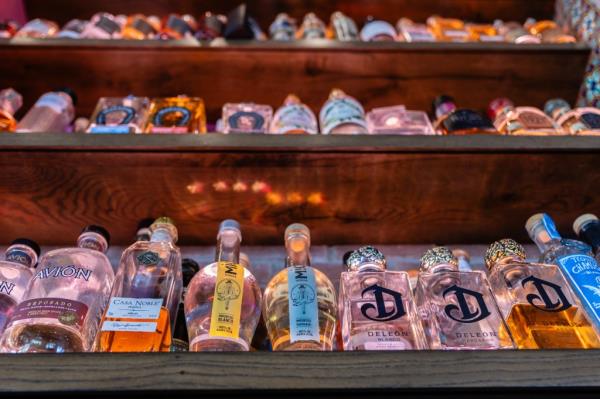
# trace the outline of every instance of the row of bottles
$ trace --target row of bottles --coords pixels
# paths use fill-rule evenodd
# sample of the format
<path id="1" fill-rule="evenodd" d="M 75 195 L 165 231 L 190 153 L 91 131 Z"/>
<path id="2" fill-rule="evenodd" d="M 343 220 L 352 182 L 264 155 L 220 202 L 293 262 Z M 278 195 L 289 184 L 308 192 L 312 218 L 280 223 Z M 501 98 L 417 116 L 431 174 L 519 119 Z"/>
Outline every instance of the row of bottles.
<path id="1" fill-rule="evenodd" d="M 362 247 L 344 256 L 345 271 L 340 276 L 339 296 L 329 278 L 311 264 L 309 228 L 301 224 L 291 224 L 285 231 L 286 264 L 261 291 L 247 258 L 239 254 L 242 237 L 239 224 L 231 219 L 222 222 L 218 231 L 215 261 L 202 268 L 189 259 L 182 263 L 174 221 L 162 217 L 139 230 L 137 241 L 123 252 L 116 274 L 105 254 L 110 238 L 106 230 L 98 226 L 87 226 L 78 238 L 78 247 L 53 250 L 38 259 L 41 250 L 34 242 L 19 238 L 6 250 L 6 260 L 0 263 L 0 330 L 4 329 L 0 342 L 2 352 L 54 352 L 91 351 L 116 352 L 154 352 L 174 350 L 206 351 L 249 351 L 253 345 L 264 350 L 267 335 L 272 351 L 293 351 L 442 349 L 447 350 L 486 349 L 600 348 L 600 307 L 596 298 L 600 292 L 600 220 L 591 214 L 583 215 L 574 222 L 575 232 L 592 246 L 579 241 L 562 239 L 548 214 L 535 214 L 526 223 L 527 231 L 542 253 L 539 264 L 527 262 L 523 247 L 509 238 L 491 244 L 484 259 L 489 272 L 472 270 L 462 255 L 439 246 L 424 253 L 414 290 L 406 271 L 388 271 L 385 256 L 374 247 Z"/>
<path id="2" fill-rule="evenodd" d="M 376 108 L 367 113 L 359 101 L 338 89 L 333 89 L 318 116 L 295 95 L 289 95 L 275 112 L 270 105 L 250 103 L 228 103 L 223 106 L 221 119 L 207 130 L 226 133 L 315 134 L 358 134 L 445 135 L 490 134 L 551 136 L 556 135 L 600 135 L 600 109 L 588 107 L 572 109 L 568 103 L 561 99 L 552 99 L 545 104 L 544 111 L 534 107 L 517 106 L 507 98 L 498 98 L 491 102 L 488 109 L 489 118 L 473 110 L 458 108 L 453 98 L 444 95 L 437 97 L 433 103 L 434 122 L 432 123 L 425 112 L 408 110 L 402 105 Z M 101 98 L 90 120 L 78 117 L 73 127 L 77 97 L 72 90 L 64 89 L 44 94 L 18 123 L 13 116 L 22 104 L 22 97 L 12 89 L 6 89 L 0 92 L 0 131 L 33 132 L 59 132 L 72 131 L 96 134 L 110 133 L 114 134 L 133 133 L 167 134 L 206 133 L 207 127 L 204 102 L 201 98 L 184 96 L 151 99 L 146 97 Z"/>

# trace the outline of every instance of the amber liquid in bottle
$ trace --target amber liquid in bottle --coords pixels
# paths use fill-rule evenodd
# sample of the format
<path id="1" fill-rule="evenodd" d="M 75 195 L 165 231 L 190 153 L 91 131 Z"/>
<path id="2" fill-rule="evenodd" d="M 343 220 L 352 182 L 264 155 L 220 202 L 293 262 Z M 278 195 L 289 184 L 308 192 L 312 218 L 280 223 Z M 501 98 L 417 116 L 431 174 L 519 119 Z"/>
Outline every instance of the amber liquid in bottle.
<path id="1" fill-rule="evenodd" d="M 161 307 L 160 314 L 158 320 L 152 319 L 141 319 L 111 318 L 107 317 L 104 319 L 108 321 L 131 322 L 157 322 L 156 330 L 154 333 L 142 332 L 102 331 L 100 339 L 101 351 L 120 352 L 169 352 L 172 338 L 170 323 L 169 312 L 165 307 Z"/>

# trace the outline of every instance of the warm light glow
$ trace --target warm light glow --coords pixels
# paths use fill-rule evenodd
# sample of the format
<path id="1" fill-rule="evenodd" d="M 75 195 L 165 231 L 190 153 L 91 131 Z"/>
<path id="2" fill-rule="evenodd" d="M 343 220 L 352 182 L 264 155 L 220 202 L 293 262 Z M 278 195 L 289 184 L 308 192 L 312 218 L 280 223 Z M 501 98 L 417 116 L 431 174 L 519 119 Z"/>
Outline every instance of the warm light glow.
<path id="1" fill-rule="evenodd" d="M 292 192 L 287 194 L 287 201 L 291 204 L 299 204 L 303 202 L 303 197 L 300 193 L 296 192 Z"/>
<path id="2" fill-rule="evenodd" d="M 324 203 L 324 198 L 322 193 L 320 192 L 315 192 L 308 195 L 307 201 L 309 204 L 316 205 L 320 205 Z"/>
<path id="3" fill-rule="evenodd" d="M 282 203 L 283 199 L 282 195 L 278 193 L 274 192 L 271 192 L 266 194 L 266 200 L 268 204 L 273 205 L 278 205 Z"/>
<path id="4" fill-rule="evenodd" d="M 399 122 L 399 118 L 395 116 L 387 118 L 385 122 L 386 126 L 397 126 Z"/>
<path id="5" fill-rule="evenodd" d="M 271 191 L 269 187 L 265 182 L 261 181 L 255 181 L 252 185 L 252 191 L 255 193 L 263 193 Z"/>
<path id="6" fill-rule="evenodd" d="M 229 190 L 229 186 L 227 182 L 220 180 L 222 181 L 218 181 L 213 184 L 213 189 L 218 192 L 224 192 Z"/>
<path id="7" fill-rule="evenodd" d="M 248 190 L 248 186 L 245 182 L 239 181 L 237 181 L 232 187 L 233 191 L 236 192 L 245 192 Z"/>
<path id="8" fill-rule="evenodd" d="M 204 184 L 200 182 L 193 182 L 186 187 L 188 192 L 192 194 L 197 194 L 201 193 L 204 189 Z"/>

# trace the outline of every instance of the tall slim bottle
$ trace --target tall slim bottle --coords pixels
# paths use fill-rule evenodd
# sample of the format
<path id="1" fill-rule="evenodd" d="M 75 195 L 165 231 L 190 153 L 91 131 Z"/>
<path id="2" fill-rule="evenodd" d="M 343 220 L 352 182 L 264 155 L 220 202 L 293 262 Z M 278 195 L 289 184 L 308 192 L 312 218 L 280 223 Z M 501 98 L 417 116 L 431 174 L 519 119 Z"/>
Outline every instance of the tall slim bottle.
<path id="1" fill-rule="evenodd" d="M 74 107 L 77 102 L 77 98 L 74 92 L 69 89 L 63 89 L 52 92 L 49 92 L 41 96 L 35 104 L 17 125 L 16 132 L 52 132 L 57 133 L 62 132 L 66 132 L 74 117 L 75 112 Z"/>
<path id="2" fill-rule="evenodd" d="M 0 348 L 6 352 L 40 352 L 53 353 L 93 351 L 95 339 L 99 330 L 100 320 L 107 304 L 114 279 L 114 273 L 109 261 L 105 254 L 109 244 L 109 233 L 101 226 L 87 226 L 80 235 L 77 241 L 78 247 L 59 249 L 46 253 L 40 260 L 33 278 L 22 301 L 13 312 L 0 342 Z"/>
<path id="3" fill-rule="evenodd" d="M 239 222 L 232 220 L 226 220 L 221 223 L 217 237 L 217 246 L 215 262 L 206 266 L 197 273 L 189 284 L 184 303 L 190 346 L 190 351 L 248 351 L 260 316 L 262 295 L 258 283 L 252 273 L 240 264 L 240 246 L 242 237 Z"/>
<path id="4" fill-rule="evenodd" d="M 600 267 L 594 258 L 591 247 L 580 241 L 564 239 L 560 236 L 552 219 L 546 214 L 536 214 L 529 218 L 526 224 L 526 229 L 530 237 L 537 245 L 541 252 L 540 263 L 557 264 L 584 308 L 597 331 L 600 331 Z"/>
<path id="5" fill-rule="evenodd" d="M 108 307 L 103 318 L 99 343 L 99 351 L 108 352 L 166 352 L 170 350 L 175 319 L 183 288 L 180 250 L 175 244 L 177 240 L 177 230 L 172 219 L 165 217 L 160 217 L 152 224 L 150 241 L 138 241 L 123 252 Z"/>
<path id="6" fill-rule="evenodd" d="M 296 350 L 319 351 L 332 351 L 335 337 L 337 320 L 337 303 L 335 289 L 328 277 L 320 271 L 310 266 L 310 232 L 307 226 L 296 223 L 287 227 L 284 236 L 287 254 L 286 267 L 273 277 L 265 289 L 263 305 L 263 315 L 272 346 L 274 351 L 292 351 Z"/>
<path id="7" fill-rule="evenodd" d="M 573 228 L 575 232 L 582 241 L 590 245 L 595 253 L 597 262 L 600 266 L 600 221 L 596 215 L 590 214 L 583 214 L 574 221 Z"/>

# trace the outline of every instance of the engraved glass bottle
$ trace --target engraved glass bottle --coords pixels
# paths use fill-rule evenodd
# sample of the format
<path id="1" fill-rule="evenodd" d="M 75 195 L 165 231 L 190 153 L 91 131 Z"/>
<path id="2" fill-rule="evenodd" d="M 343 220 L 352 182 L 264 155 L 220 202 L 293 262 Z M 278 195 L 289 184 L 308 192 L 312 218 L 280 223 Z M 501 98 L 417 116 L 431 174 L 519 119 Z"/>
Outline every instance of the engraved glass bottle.
<path id="1" fill-rule="evenodd" d="M 585 107 L 573 109 L 565 100 L 559 98 L 546 101 L 544 112 L 549 116 L 568 134 L 587 136 L 600 136 L 600 109 L 592 107 Z"/>
<path id="2" fill-rule="evenodd" d="M 163 134 L 206 133 L 206 120 L 204 103 L 202 99 L 194 97 L 191 98 L 184 95 L 175 97 L 163 98 L 157 98 L 152 101 L 149 113 L 148 121 L 144 130 L 146 133 Z"/>
<path id="3" fill-rule="evenodd" d="M 250 103 L 228 103 L 223 106 L 222 113 L 223 133 L 227 134 L 232 133 L 266 133 L 269 129 L 271 123 L 273 112 L 272 106 Z"/>
<path id="4" fill-rule="evenodd" d="M 485 260 L 490 273 L 489 280 L 501 311 L 511 332 L 517 348 L 522 349 L 579 349 L 600 347 L 600 341 L 582 307 L 557 266 L 526 262 L 526 255 L 523 247 L 509 238 L 493 243 L 487 250 Z"/>
<path id="5" fill-rule="evenodd" d="M 426 349 L 422 326 L 417 313 L 408 274 L 401 271 L 386 271 L 386 259 L 375 247 L 364 247 L 350 253 L 346 261 L 346 271 L 342 272 L 340 282 L 340 313 L 343 347 L 344 351 L 361 350 L 405 350 Z"/>
<path id="6" fill-rule="evenodd" d="M 297 95 L 289 94 L 284 103 L 275 113 L 271 124 L 270 133 L 275 134 L 318 134 L 318 123 L 315 115 L 309 107 L 301 102 Z"/>
<path id="7" fill-rule="evenodd" d="M 137 133 L 141 133 L 147 122 L 150 104 L 150 100 L 146 97 L 139 97 L 129 96 L 127 97 L 104 97 L 99 100 L 95 110 L 91 118 L 91 122 L 87 130 L 88 133 L 111 133 L 116 134 Z"/>
<path id="8" fill-rule="evenodd" d="M 5 260 L 0 262 L 0 333 L 2 333 L 7 322 L 15 308 L 23 299 L 28 284 L 33 276 L 34 268 L 40 254 L 40 249 L 37 243 L 27 239 L 17 239 L 10 244 L 5 253 Z"/>
<path id="9" fill-rule="evenodd" d="M 365 113 L 363 106 L 356 100 L 339 89 L 333 89 L 330 94 L 329 98 L 323 106 L 319 114 L 320 125 L 322 134 L 364 134 L 368 133 Z"/>
<path id="10" fill-rule="evenodd" d="M 74 92 L 69 89 L 63 89 L 56 91 L 43 94 L 17 125 L 16 132 L 66 132 L 74 118 L 74 107 L 77 102 L 77 98 Z"/>
<path id="11" fill-rule="evenodd" d="M 265 289 L 263 305 L 263 316 L 272 345 L 273 351 L 294 351 L 298 350 L 317 351 L 331 351 L 334 343 L 337 320 L 337 303 L 335 289 L 328 277 L 320 271 L 310 266 L 310 230 L 303 224 L 292 224 L 286 228 L 284 237 L 287 254 L 286 267 L 274 276 Z"/>
<path id="12" fill-rule="evenodd" d="M 98 226 L 87 226 L 80 235 L 77 242 L 78 247 L 53 250 L 41 257 L 33 278 L 29 284 L 22 302 L 14 310 L 0 342 L 0 348 L 6 352 L 45 352 L 52 353 L 93 351 L 94 345 L 100 322 L 109 298 L 114 278 L 113 268 L 105 254 L 108 247 L 109 236 L 106 230 Z"/>
<path id="13" fill-rule="evenodd" d="M 533 135 L 537 136 L 560 135 L 565 134 L 551 118 L 538 108 L 532 107 L 515 107 L 513 103 L 509 99 L 503 98 L 498 98 L 489 103 L 488 113 L 494 122 L 494 126 L 502 133 L 510 135 Z"/>
<path id="14" fill-rule="evenodd" d="M 481 271 L 458 271 L 458 261 L 449 249 L 442 247 L 437 247 L 427 251 L 422 258 L 415 296 L 419 314 L 422 319 L 426 337 L 431 349 L 454 350 L 489 350 L 514 348 L 513 342 L 489 286 L 485 273 Z"/>
<path id="15" fill-rule="evenodd" d="M 574 221 L 573 226 L 574 231 L 580 239 L 582 241 L 590 245 L 595 253 L 597 262 L 600 264 L 600 221 L 596 215 L 590 214 L 583 214 Z"/>
<path id="16" fill-rule="evenodd" d="M 177 230 L 172 220 L 162 216 L 152 224 L 150 241 L 137 241 L 123 252 L 108 306 L 102 321 L 99 343 L 99 351 L 108 352 L 165 352 L 170 350 L 175 319 L 183 288 L 180 250 L 176 245 L 177 237 Z"/>
<path id="17" fill-rule="evenodd" d="M 436 134 L 426 113 L 422 111 L 409 111 L 403 106 L 394 106 L 388 107 L 376 108 L 367 113 L 366 118 L 369 134 L 387 134 L 410 135 L 434 135 Z"/>
<path id="18" fill-rule="evenodd" d="M 12 88 L 8 88 L 0 91 L 0 132 L 13 132 L 16 128 L 17 122 L 13 115 L 22 107 L 22 96 Z"/>
<path id="19" fill-rule="evenodd" d="M 493 134 L 500 134 L 495 128 L 489 119 L 477 112 L 467 109 L 458 109 L 452 97 L 443 95 L 436 98 L 433 103 L 433 111 L 436 118 L 434 125 L 435 130 L 440 134 L 445 135 Z"/>
<path id="20" fill-rule="evenodd" d="M 241 233 L 239 223 L 233 220 L 225 220 L 220 225 L 217 240 L 217 247 L 215 262 L 204 267 L 194 276 L 189 285 L 184 302 L 187 325 L 190 342 L 190 351 L 248 351 L 260 316 L 262 295 L 257 281 L 250 271 L 239 264 Z"/>

